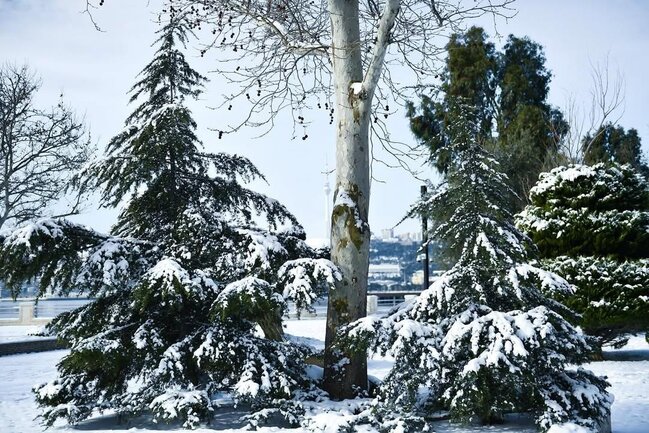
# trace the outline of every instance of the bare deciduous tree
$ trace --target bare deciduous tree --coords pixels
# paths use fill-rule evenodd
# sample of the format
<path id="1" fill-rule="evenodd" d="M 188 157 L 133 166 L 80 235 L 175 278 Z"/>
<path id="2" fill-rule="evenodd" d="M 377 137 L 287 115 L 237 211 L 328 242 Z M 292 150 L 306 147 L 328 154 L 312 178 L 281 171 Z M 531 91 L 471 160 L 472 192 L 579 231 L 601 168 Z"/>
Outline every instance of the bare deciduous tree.
<path id="1" fill-rule="evenodd" d="M 219 127 L 219 135 L 236 131 L 243 126 L 272 127 L 279 111 L 284 108 L 290 109 L 296 125 L 308 125 L 308 115 L 323 110 L 335 126 L 336 144 L 336 181 L 331 222 L 331 255 L 344 277 L 329 295 L 325 357 L 325 387 L 335 399 L 350 397 L 367 388 L 366 354 L 344 354 L 336 349 L 336 332 L 343 326 L 365 315 L 370 233 L 368 214 L 370 191 L 371 131 L 380 135 L 388 145 L 384 120 L 391 112 L 390 102 L 401 103 L 418 91 L 433 84 L 449 33 L 462 30 L 467 20 L 488 14 L 507 16 L 513 15 L 511 7 L 513 0 L 283 0 L 168 0 L 162 13 L 188 14 L 199 34 L 205 34 L 203 54 L 216 47 L 223 51 L 216 71 L 232 84 L 221 106 L 247 113 L 239 124 Z M 387 147 L 389 153 L 407 157 L 409 151 L 400 152 L 396 147 Z"/>
<path id="2" fill-rule="evenodd" d="M 624 90 L 624 79 L 621 73 L 617 72 L 614 79 L 611 75 L 608 57 L 603 63 L 591 64 L 591 76 L 592 86 L 590 92 L 590 105 L 586 110 L 582 110 L 572 94 L 568 98 L 566 112 L 569 128 L 558 147 L 560 152 L 570 163 L 583 163 L 583 158 L 603 130 L 603 126 L 608 123 L 616 124 L 622 117 L 625 99 Z M 589 137 L 588 141 L 584 142 L 585 137 Z"/>
<path id="3" fill-rule="evenodd" d="M 50 207 L 64 197 L 75 171 L 79 169 L 88 159 L 92 150 L 82 122 L 78 121 L 72 111 L 61 102 L 47 110 L 34 107 L 34 98 L 40 87 L 40 81 L 26 66 L 18 67 L 7 64 L 0 67 L 0 228 L 54 213 Z M 82 195 L 78 192 L 67 205 L 60 206 L 62 210 L 58 216 L 70 215 L 78 212 Z"/>

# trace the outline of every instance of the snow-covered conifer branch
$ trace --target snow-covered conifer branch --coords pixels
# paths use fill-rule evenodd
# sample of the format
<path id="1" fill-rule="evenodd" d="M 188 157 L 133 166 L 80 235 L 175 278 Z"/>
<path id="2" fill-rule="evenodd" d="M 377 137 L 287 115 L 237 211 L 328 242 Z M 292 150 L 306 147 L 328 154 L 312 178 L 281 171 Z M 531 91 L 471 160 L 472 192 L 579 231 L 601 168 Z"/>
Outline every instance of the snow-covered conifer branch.
<path id="1" fill-rule="evenodd" d="M 342 276 L 340 272 L 332 262 L 326 259 L 298 259 L 285 262 L 278 270 L 278 284 L 282 292 L 284 299 L 295 304 L 296 311 L 299 314 L 301 310 L 313 311 L 311 305 L 318 299 L 327 294 L 329 290 L 335 288 L 335 283 L 341 280 Z"/>

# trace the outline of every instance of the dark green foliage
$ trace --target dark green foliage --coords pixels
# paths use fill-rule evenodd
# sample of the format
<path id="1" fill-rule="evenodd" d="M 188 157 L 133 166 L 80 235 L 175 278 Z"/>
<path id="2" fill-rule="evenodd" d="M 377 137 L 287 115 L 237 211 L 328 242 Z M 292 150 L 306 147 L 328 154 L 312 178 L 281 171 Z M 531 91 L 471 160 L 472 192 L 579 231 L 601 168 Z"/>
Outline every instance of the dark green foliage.
<path id="1" fill-rule="evenodd" d="M 602 126 L 594 133 L 583 138 L 584 163 L 591 165 L 602 162 L 606 163 L 611 162 L 619 164 L 628 164 L 641 173 L 646 177 L 649 176 L 649 169 L 642 153 L 641 140 L 636 129 L 631 128 L 627 131 L 621 126 L 609 123 Z"/>
<path id="2" fill-rule="evenodd" d="M 454 35 L 447 45 L 448 57 L 441 87 L 441 98 L 423 95 L 418 107 L 411 103 L 407 109 L 412 131 L 416 137 L 431 150 L 431 161 L 440 172 L 446 173 L 452 160 L 450 153 L 454 141 L 452 125 L 465 115 L 452 108 L 460 105 L 473 107 L 472 111 L 478 126 L 477 141 L 492 151 L 509 180 L 509 184 L 516 194 L 511 199 L 516 209 L 527 201 L 527 193 L 542 170 L 547 166 L 557 153 L 558 144 L 569 128 L 561 112 L 547 103 L 547 99 L 551 74 L 545 67 L 545 57 L 541 46 L 527 38 L 520 38 L 510 35 L 502 53 L 498 54 L 482 28 L 473 27 L 465 33 Z"/>
<path id="3" fill-rule="evenodd" d="M 472 120 L 478 127 L 478 139 L 484 139 L 490 136 L 495 115 L 496 79 L 495 75 L 498 68 L 498 60 L 493 43 L 487 42 L 487 36 L 483 29 L 478 27 L 472 27 L 465 34 L 453 34 L 446 48 L 448 52 L 447 69 L 442 89 L 448 101 L 461 99 L 463 103 L 474 108 L 471 114 Z M 446 124 L 451 124 L 455 118 L 464 116 L 468 113 L 460 113 L 453 109 L 458 107 L 452 103 L 446 106 Z"/>
<path id="4" fill-rule="evenodd" d="M 627 339 L 619 337 L 634 332 L 647 332 L 649 328 L 649 259 L 630 260 L 622 261 L 604 257 L 580 256 L 573 258 L 566 256 L 561 256 L 543 261 L 547 266 L 580 288 L 576 296 L 565 296 L 559 299 L 572 309 L 581 312 L 582 316 L 579 324 L 591 334 L 599 336 L 605 341 L 611 341 L 620 344 Z"/>
<path id="5" fill-rule="evenodd" d="M 238 156 L 203 153 L 195 131 L 196 125 L 185 102 L 198 96 L 203 78 L 190 67 L 175 44 L 186 42 L 188 33 L 182 16 L 178 16 L 160 30 L 159 49 L 132 90 L 132 102 L 143 100 L 126 122 L 126 129 L 111 140 L 105 157 L 89 166 L 76 181 L 84 188 L 101 188 L 103 206 L 124 206 L 109 236 L 65 220 L 51 219 L 34 222 L 3 237 L 0 252 L 0 275 L 16 295 L 21 283 L 37 277 L 42 295 L 48 290 L 61 295 L 76 291 L 96 298 L 93 302 L 56 318 L 47 329 L 71 345 L 71 352 L 60 362 L 58 379 L 34 389 L 46 425 L 61 417 L 74 424 L 97 412 L 110 409 L 123 418 L 151 411 L 157 421 L 180 421 L 188 428 L 209 420 L 218 397 L 228 393 L 234 400 L 266 415 L 275 410 L 293 423 L 300 414 L 299 404 L 292 401 L 298 395 L 316 388 L 305 372 L 305 359 L 313 349 L 284 339 L 280 320 L 291 300 L 304 309 L 341 277 L 334 265 L 305 244 L 305 234 L 294 218 L 280 203 L 246 188 L 244 184 L 262 176 L 250 161 Z M 260 228 L 256 221 L 265 217 L 269 229 Z"/>
<path id="6" fill-rule="evenodd" d="M 500 116 L 499 129 L 504 132 L 516 119 L 520 112 L 528 107 L 543 107 L 546 103 L 551 75 L 545 67 L 546 60 L 541 46 L 526 37 L 521 38 L 510 35 L 505 46 L 500 58 L 500 67 L 497 74 L 501 92 L 499 99 Z"/>
<path id="7" fill-rule="evenodd" d="M 547 266 L 578 287 L 578 291 L 573 295 L 558 298 L 583 316 L 578 322 L 588 333 L 601 337 L 602 341 L 623 342 L 627 332 L 649 331 L 649 274 L 645 263 L 649 253 L 649 182 L 629 165 L 606 164 L 600 163 L 590 167 L 581 165 L 558 168 L 541 175 L 539 182 L 530 192 L 532 202 L 517 218 L 517 225 L 531 237 L 537 245 Z"/>
<path id="8" fill-rule="evenodd" d="M 447 45 L 448 57 L 441 90 L 444 96 L 442 100 L 424 95 L 423 94 L 418 108 L 410 102 L 407 108 L 407 115 L 410 120 L 411 130 L 420 141 L 429 147 L 432 162 L 440 172 L 446 173 L 452 163 L 451 144 L 455 138 L 453 134 L 453 125 L 459 117 L 468 114 L 458 112 L 460 106 L 471 106 L 471 121 L 478 125 L 479 134 L 478 138 L 483 142 L 491 137 L 493 121 L 496 115 L 495 109 L 497 58 L 493 44 L 488 42 L 484 30 L 478 27 L 473 27 L 464 34 L 454 34 Z"/>

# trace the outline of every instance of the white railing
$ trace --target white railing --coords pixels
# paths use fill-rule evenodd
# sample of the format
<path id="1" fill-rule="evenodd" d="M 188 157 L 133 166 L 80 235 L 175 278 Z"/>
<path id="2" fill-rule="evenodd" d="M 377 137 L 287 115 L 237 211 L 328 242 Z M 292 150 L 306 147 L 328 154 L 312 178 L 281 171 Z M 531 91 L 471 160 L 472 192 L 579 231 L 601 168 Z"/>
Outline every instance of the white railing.
<path id="1" fill-rule="evenodd" d="M 43 298 L 37 301 L 33 298 L 27 298 L 15 301 L 5 300 L 0 301 L 0 326 L 5 325 L 42 325 L 46 324 L 59 314 L 80 307 L 91 300 L 84 298 Z"/>
<path id="2" fill-rule="evenodd" d="M 35 312 L 35 306 L 34 302 L 28 301 L 30 302 L 20 302 L 17 306 L 18 314 L 18 318 L 4 318 L 0 319 L 0 326 L 5 325 L 45 325 L 53 318 L 49 317 L 49 318 L 36 317 Z"/>

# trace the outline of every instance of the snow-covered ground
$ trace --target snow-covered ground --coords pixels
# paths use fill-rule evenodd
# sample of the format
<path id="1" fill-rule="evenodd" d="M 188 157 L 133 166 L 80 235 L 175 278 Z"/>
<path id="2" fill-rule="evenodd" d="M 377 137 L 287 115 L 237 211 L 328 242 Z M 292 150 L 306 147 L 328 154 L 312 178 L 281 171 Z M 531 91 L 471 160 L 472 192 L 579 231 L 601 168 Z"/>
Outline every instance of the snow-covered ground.
<path id="1" fill-rule="evenodd" d="M 38 412 L 30 390 L 33 385 L 50 380 L 56 375 L 55 365 L 68 352 L 64 351 L 48 352 L 0 357 L 0 433 L 34 433 L 44 431 L 36 418 Z M 612 411 L 613 433 L 649 433 L 649 360 L 640 361 L 608 361 L 593 363 L 586 366 L 599 374 L 608 376 L 612 386 L 611 390 L 616 399 Z M 111 417 L 74 428 L 64 426 L 54 427 L 48 431 L 58 433 L 70 433 L 82 430 L 98 433 L 114 433 L 118 431 L 141 432 L 148 432 L 156 429 L 135 423 L 124 425 L 116 425 Z M 286 332 L 296 336 L 308 338 L 314 345 L 322 347 L 324 338 L 324 319 L 291 320 L 287 322 Z M 496 426 L 471 429 L 465 427 L 442 424 L 436 426 L 437 433 L 450 432 L 456 433 L 475 432 L 487 432 L 491 433 L 514 432 L 521 433 L 534 431 L 525 422 L 515 423 L 505 426 Z M 370 374 L 380 378 L 386 374 L 391 364 L 390 359 L 371 359 L 369 363 Z M 637 354 L 639 350 L 649 356 L 649 345 L 640 337 L 635 337 L 621 350 Z M 24 337 L 28 330 L 5 330 L 0 326 L 0 336 L 9 338 L 13 336 Z M 303 433 L 299 430 L 284 430 L 274 427 L 258 429 L 259 433 Z M 242 429 L 229 429 L 221 430 L 224 433 L 241 433 Z M 199 429 L 196 433 L 213 433 L 215 430 Z M 160 429 L 170 432 L 178 432 L 183 430 L 168 430 L 161 425 Z"/>
<path id="2" fill-rule="evenodd" d="M 24 326 L 13 325 L 9 326 L 0 326 L 0 343 L 6 343 L 10 342 L 23 341 L 36 340 L 44 337 L 40 337 L 31 335 L 38 332 L 43 328 L 40 326 Z"/>

